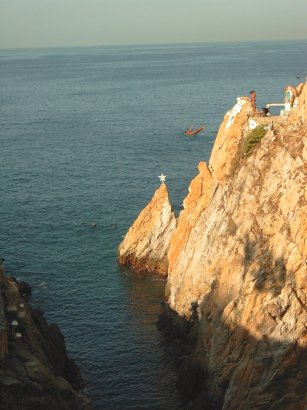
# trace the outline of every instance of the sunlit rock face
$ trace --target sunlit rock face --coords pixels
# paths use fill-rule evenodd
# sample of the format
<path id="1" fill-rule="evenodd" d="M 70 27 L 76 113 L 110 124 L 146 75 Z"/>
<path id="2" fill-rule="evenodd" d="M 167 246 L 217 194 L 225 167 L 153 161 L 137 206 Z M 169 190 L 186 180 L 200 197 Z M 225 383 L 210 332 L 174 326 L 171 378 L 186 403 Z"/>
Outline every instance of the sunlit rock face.
<path id="1" fill-rule="evenodd" d="M 294 100 L 293 108 L 290 113 L 289 118 L 289 122 L 293 124 L 305 124 L 306 126 L 307 116 L 307 88 L 306 83 L 300 83 L 296 88 L 296 97 Z"/>
<path id="2" fill-rule="evenodd" d="M 240 141 L 245 135 L 247 116 L 244 112 L 244 105 L 227 114 L 221 127 L 210 160 L 210 176 L 206 177 L 210 194 L 199 195 L 192 207 L 183 211 L 170 246 L 170 261 L 167 285 L 167 296 L 171 307 L 181 315 L 190 317 L 192 303 L 198 303 L 199 325 L 199 334 L 197 347 L 194 352 L 194 360 L 200 361 L 209 376 L 204 387 L 205 395 L 216 403 L 217 408 L 228 409 L 290 409 L 303 408 L 306 404 L 303 371 L 307 345 L 306 330 L 307 214 L 306 193 L 307 129 L 306 106 L 306 86 L 302 86 L 297 105 L 290 114 L 288 120 L 274 130 L 269 130 L 249 156 L 242 155 Z M 189 201 L 193 190 L 196 196 L 201 192 L 202 170 L 192 182 L 189 194 L 185 201 Z M 191 221 L 179 240 L 184 212 L 186 220 Z M 203 200 L 201 211 L 193 220 L 193 214 Z M 230 122 L 231 112 L 236 113 Z"/>
<path id="3" fill-rule="evenodd" d="M 202 391 L 195 401 L 195 408 L 234 409 L 302 409 L 306 407 L 304 365 L 307 359 L 306 315 L 307 229 L 306 181 L 307 143 L 307 85 L 300 85 L 289 117 L 254 118 L 267 128 L 266 134 L 247 156 L 244 150 L 244 142 L 249 132 L 250 103 L 246 97 L 239 98 L 233 108 L 226 114 L 217 136 L 208 167 L 203 161 L 198 164 L 199 173 L 192 181 L 177 224 L 169 203 L 166 186 L 162 185 L 130 229 L 119 249 L 119 260 L 138 269 L 157 271 L 167 275 L 166 298 L 170 307 L 181 316 L 187 318 L 191 317 L 191 305 L 197 306 L 199 326 L 197 343 L 191 359 L 201 364 L 207 377 Z"/>
<path id="4" fill-rule="evenodd" d="M 219 129 L 211 155 L 210 164 L 214 179 L 218 181 L 221 185 L 233 176 L 233 172 L 236 167 L 236 163 L 239 153 L 239 149 L 242 141 L 243 131 L 243 127 L 247 121 L 247 116 L 251 111 L 251 106 L 247 97 L 238 97 L 237 102 L 232 109 L 227 112 Z"/>
<path id="5" fill-rule="evenodd" d="M 257 409 L 256 403 L 263 403 L 262 408 L 279 408 L 270 406 L 280 399 L 280 408 L 303 408 L 304 398 L 302 368 L 307 346 L 305 329 L 306 319 L 306 205 L 305 190 L 306 184 L 302 152 L 302 140 L 306 151 L 306 131 L 301 128 L 294 133 L 286 132 L 282 135 L 267 135 L 255 153 L 243 162 L 232 180 L 219 187 L 191 230 L 185 246 L 180 250 L 173 271 L 169 271 L 167 289 L 170 306 L 181 315 L 191 316 L 191 303 L 197 302 L 200 322 L 198 345 L 194 353 L 209 374 L 205 387 L 210 397 L 216 399 L 222 409 Z"/>
<path id="6" fill-rule="evenodd" d="M 210 290 L 213 282 L 218 280 L 221 286 L 221 296 L 223 300 L 230 300 L 242 290 L 242 286 L 249 286 L 248 291 L 276 288 L 281 289 L 288 279 L 295 280 L 294 276 L 301 281 L 305 266 L 304 261 L 306 257 L 306 212 L 304 160 L 302 155 L 306 142 L 303 128 L 294 133 L 290 131 L 281 135 L 267 134 L 254 154 L 247 159 L 243 159 L 234 176 L 222 185 L 216 185 L 215 180 L 210 181 L 214 188 L 210 192 L 210 200 L 204 196 L 199 199 L 197 204 L 205 203 L 200 213 L 193 219 L 190 212 L 190 217 L 189 234 L 183 237 L 182 245 L 176 248 L 176 262 L 172 261 L 174 243 L 181 227 L 180 218 L 170 246 L 170 261 L 169 278 L 170 300 L 171 306 L 181 313 L 188 314 L 191 302 L 201 300 L 202 296 Z"/>
<path id="7" fill-rule="evenodd" d="M 163 183 L 156 191 L 150 202 L 139 215 L 129 230 L 119 247 L 118 252 L 118 258 L 120 263 L 133 267 L 136 270 L 143 272 L 151 272 L 163 276 L 167 275 L 168 265 L 167 253 L 172 235 L 176 227 L 176 220 L 170 203 L 166 184 Z"/>
<path id="8" fill-rule="evenodd" d="M 189 238 L 191 231 L 207 206 L 217 186 L 213 181 L 211 173 L 205 162 L 200 162 L 198 166 L 199 173 L 192 181 L 189 188 L 189 193 L 183 203 L 183 209 L 179 215 L 178 224 L 171 241 L 168 254 L 169 264 L 169 271 L 171 272 L 175 270 L 177 265 L 180 264 L 180 256 Z"/>

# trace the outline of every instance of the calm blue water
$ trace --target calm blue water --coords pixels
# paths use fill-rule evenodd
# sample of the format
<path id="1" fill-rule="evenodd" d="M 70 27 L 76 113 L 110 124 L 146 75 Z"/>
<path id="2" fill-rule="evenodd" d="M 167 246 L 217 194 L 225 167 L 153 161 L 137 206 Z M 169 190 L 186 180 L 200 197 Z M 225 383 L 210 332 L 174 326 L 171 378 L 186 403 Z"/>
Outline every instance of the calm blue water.
<path id="1" fill-rule="evenodd" d="M 289 83 L 296 84 L 305 79 L 307 63 L 307 41 L 301 42 L 216 44 L 195 45 L 11 50 L 0 50 L 1 164 L 0 255 L 6 258 L 6 271 L 34 286 L 33 301 L 44 309 L 49 320 L 58 322 L 65 336 L 70 354 L 79 363 L 96 409 L 180 409 L 180 403 L 174 387 L 174 372 L 161 346 L 161 338 L 155 326 L 165 283 L 149 278 L 140 278 L 117 265 L 116 250 L 123 235 L 159 185 L 158 175 L 162 172 L 167 175 L 167 182 L 175 212 L 179 211 L 190 180 L 196 174 L 198 161 L 208 159 L 216 133 L 224 114 L 235 102 L 237 95 L 247 95 L 251 88 L 257 90 L 257 103 L 260 108 L 265 102 L 282 101 L 282 88 Z M 182 131 L 193 123 L 195 127 L 206 123 L 206 131 L 193 138 L 184 136 Z M 97 229 L 91 229 L 91 222 L 97 223 Z"/>

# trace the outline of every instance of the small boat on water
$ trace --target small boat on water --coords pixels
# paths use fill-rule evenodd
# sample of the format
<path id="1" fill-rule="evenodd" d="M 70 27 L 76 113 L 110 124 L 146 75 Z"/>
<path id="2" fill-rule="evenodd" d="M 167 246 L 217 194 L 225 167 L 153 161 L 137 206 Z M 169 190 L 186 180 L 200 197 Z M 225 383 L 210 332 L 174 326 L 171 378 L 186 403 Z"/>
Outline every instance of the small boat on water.
<path id="1" fill-rule="evenodd" d="M 186 136 L 187 135 L 192 136 L 197 134 L 206 128 L 204 127 L 200 127 L 194 130 L 193 130 L 191 126 L 189 129 L 184 132 Z"/>

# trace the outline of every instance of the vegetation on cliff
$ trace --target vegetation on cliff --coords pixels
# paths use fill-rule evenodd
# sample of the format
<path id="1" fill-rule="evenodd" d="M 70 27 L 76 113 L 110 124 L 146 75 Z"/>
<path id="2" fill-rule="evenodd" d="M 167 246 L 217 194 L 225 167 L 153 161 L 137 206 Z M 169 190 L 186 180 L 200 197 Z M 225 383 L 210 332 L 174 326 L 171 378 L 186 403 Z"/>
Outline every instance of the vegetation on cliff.
<path id="1" fill-rule="evenodd" d="M 250 131 L 246 137 L 244 145 L 244 153 L 245 155 L 249 155 L 252 151 L 255 146 L 255 145 L 259 144 L 259 143 L 266 133 L 267 132 L 266 128 L 262 125 L 258 125 L 258 126 L 251 131 Z"/>

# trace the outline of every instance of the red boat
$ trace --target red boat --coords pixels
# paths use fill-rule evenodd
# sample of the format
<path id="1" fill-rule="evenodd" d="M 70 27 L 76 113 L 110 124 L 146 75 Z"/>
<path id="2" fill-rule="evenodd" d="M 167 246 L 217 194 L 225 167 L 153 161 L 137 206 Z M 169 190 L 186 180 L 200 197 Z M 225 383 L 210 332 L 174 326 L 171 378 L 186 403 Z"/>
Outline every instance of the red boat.
<path id="1" fill-rule="evenodd" d="M 206 128 L 204 127 L 200 127 L 194 130 L 193 130 L 191 126 L 189 129 L 184 132 L 186 136 L 187 135 L 192 136 L 197 134 Z"/>

